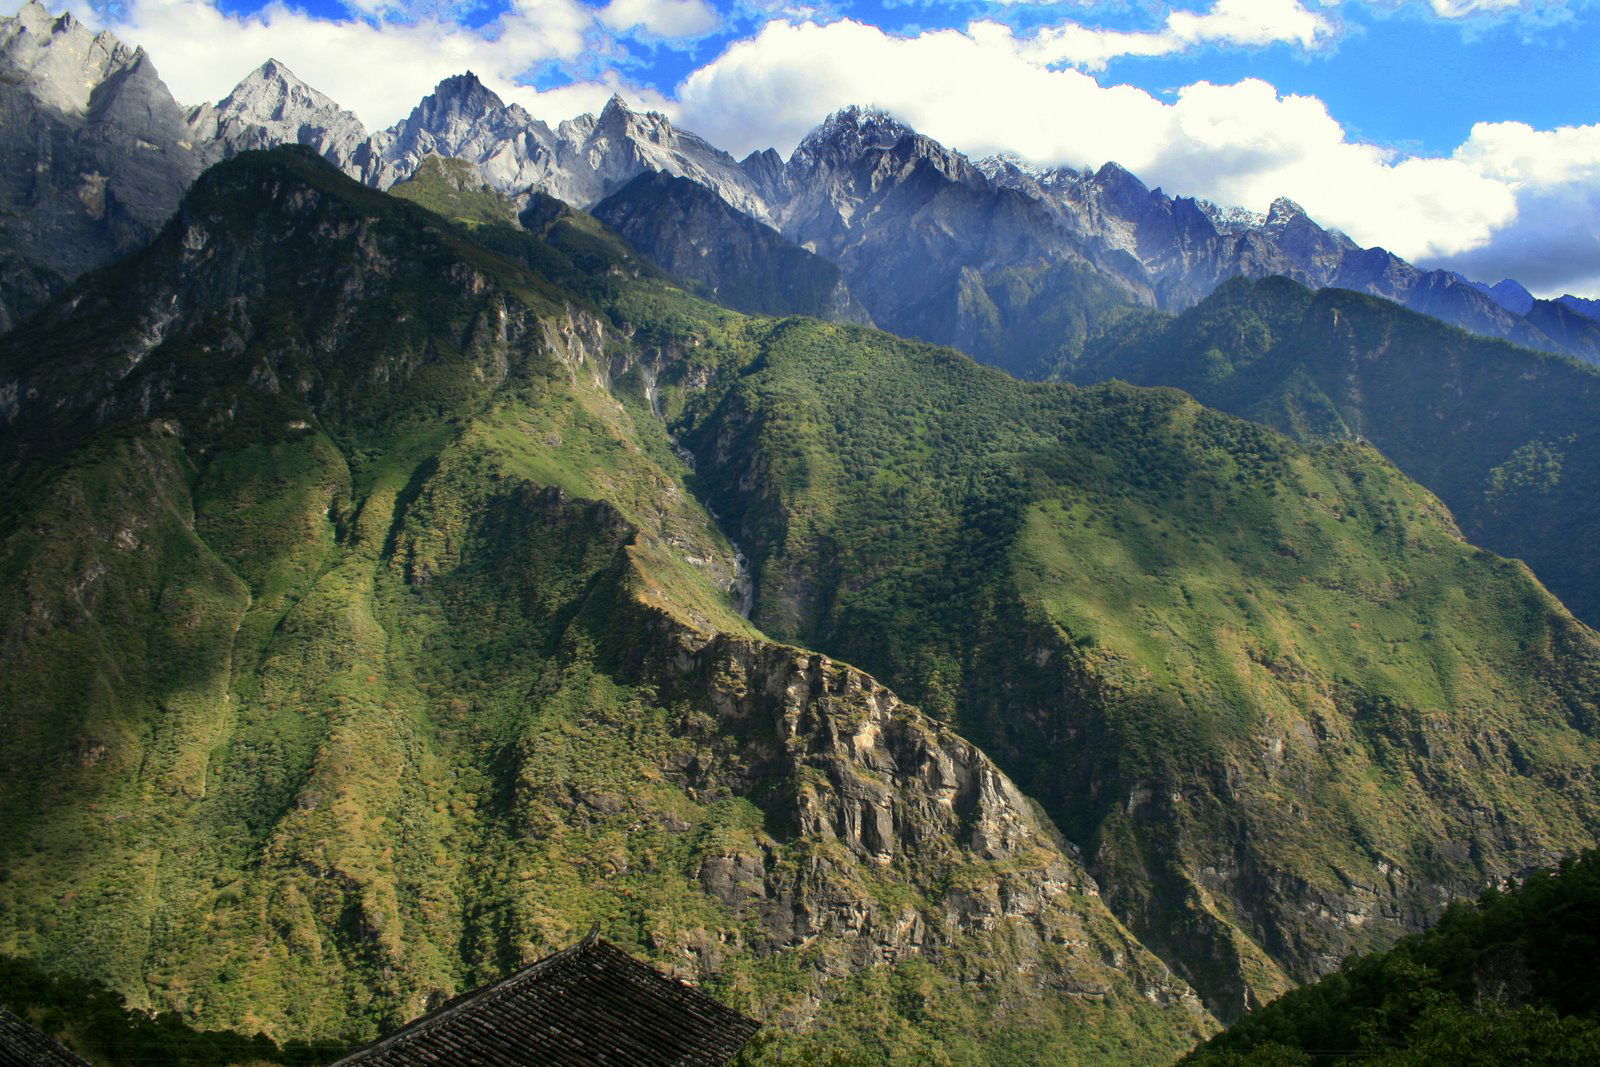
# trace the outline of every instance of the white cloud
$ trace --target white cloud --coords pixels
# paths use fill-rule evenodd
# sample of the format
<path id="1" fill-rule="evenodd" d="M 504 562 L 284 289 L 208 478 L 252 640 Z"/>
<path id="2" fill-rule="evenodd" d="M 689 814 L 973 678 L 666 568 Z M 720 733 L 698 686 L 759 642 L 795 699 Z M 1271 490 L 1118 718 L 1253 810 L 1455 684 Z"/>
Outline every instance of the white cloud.
<path id="1" fill-rule="evenodd" d="M 1537 295 L 1552 296 L 1567 292 L 1600 297 L 1600 124 L 1541 131 L 1519 122 L 1478 123 L 1452 157 L 1481 175 L 1506 184 L 1517 198 L 1516 218 L 1496 232 L 1490 242 L 1456 255 L 1437 257 L 1436 263 L 1490 281 L 1514 276 Z"/>
<path id="2" fill-rule="evenodd" d="M 1160 56 L 1178 53 L 1208 44 L 1244 47 L 1260 47 L 1279 42 L 1294 43 L 1309 51 L 1320 47 L 1333 38 L 1336 27 L 1327 17 L 1309 10 L 1297 0 L 1218 0 L 1205 12 L 1178 10 L 1169 13 L 1161 30 L 1150 32 L 1132 32 L 1090 27 L 1070 21 L 1040 30 L 1022 49 L 1027 58 L 1048 64 L 1069 63 L 1092 69 L 1102 69 L 1110 59 L 1125 56 Z"/>
<path id="3" fill-rule="evenodd" d="M 699 37 L 711 32 L 720 24 L 720 18 L 715 10 L 703 0 L 612 0 L 598 15 L 599 20 L 608 27 L 621 31 L 638 27 L 654 37 L 674 39 Z"/>
<path id="4" fill-rule="evenodd" d="M 1519 187 L 1545 187 L 1581 182 L 1600 182 L 1600 123 L 1542 131 L 1520 122 L 1476 123 L 1467 141 L 1455 151 L 1454 158 L 1466 163 L 1479 172 Z"/>
<path id="5" fill-rule="evenodd" d="M 174 96 L 187 104 L 219 99 L 244 75 L 268 58 L 278 58 L 301 77 L 354 112 L 371 128 L 383 128 L 404 115 L 443 78 L 470 69 L 495 91 L 539 103 L 538 96 L 517 86 L 517 79 L 540 62 L 583 55 L 593 23 L 593 11 L 575 0 L 515 0 L 508 11 L 480 31 L 463 27 L 447 16 L 424 15 L 397 20 L 328 21 L 276 2 L 247 17 L 224 14 L 209 0 L 132 0 L 109 25 L 120 38 L 145 47 Z"/>
<path id="6" fill-rule="evenodd" d="M 1429 0 L 1429 6 L 1435 15 L 1442 18 L 1453 19 L 1486 14 L 1501 14 L 1531 6 L 1523 0 Z"/>

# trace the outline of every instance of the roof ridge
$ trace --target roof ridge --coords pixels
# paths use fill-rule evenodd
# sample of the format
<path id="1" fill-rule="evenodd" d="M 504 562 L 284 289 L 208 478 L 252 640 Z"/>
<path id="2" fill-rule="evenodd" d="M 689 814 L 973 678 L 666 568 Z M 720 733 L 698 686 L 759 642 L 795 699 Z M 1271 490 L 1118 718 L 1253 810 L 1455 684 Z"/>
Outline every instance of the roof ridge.
<path id="1" fill-rule="evenodd" d="M 470 1004 L 494 1000 L 510 986 L 544 971 L 561 961 L 589 950 L 597 940 L 598 922 L 587 936 L 575 943 L 548 955 L 488 985 L 456 995 L 439 1007 L 412 1020 L 397 1030 L 376 1040 L 334 1063 L 333 1067 L 352 1062 L 384 1047 L 402 1043 L 420 1029 L 437 1023 Z"/>
<path id="2" fill-rule="evenodd" d="M 697 1032 L 701 1052 L 721 1057 L 682 1062 L 725 1062 L 761 1025 L 685 980 L 664 971 L 600 937 L 596 922 L 582 939 L 483 988 L 464 993 L 338 1061 L 339 1065 L 366 1063 L 433 1063 L 440 1048 L 459 1050 L 474 1041 L 587 1040 L 598 1034 L 641 1063 L 655 1062 L 645 1031 L 635 1034 L 630 1024 L 653 1018 L 656 1028 L 673 1016 L 691 1032 Z M 543 1024 L 542 1031 L 517 1026 L 509 1033 L 499 1028 L 510 1018 L 529 1025 L 559 1004 L 559 1013 L 577 1026 Z M 624 989 L 633 1008 L 622 1012 L 615 997 L 604 992 L 608 981 L 614 990 Z"/>

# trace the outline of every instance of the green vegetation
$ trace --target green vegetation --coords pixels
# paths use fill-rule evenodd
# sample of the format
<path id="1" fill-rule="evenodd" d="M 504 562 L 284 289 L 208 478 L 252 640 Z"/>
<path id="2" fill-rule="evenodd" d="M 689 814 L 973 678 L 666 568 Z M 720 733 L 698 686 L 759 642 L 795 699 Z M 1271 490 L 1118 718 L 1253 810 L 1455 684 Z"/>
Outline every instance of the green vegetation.
<path id="1" fill-rule="evenodd" d="M 1307 440 L 1327 436 L 1369 441 L 1407 474 L 1443 498 L 1470 540 L 1498 553 L 1525 560 L 1574 613 L 1592 625 L 1600 622 L 1600 544 L 1592 535 L 1600 520 L 1600 437 L 1593 414 L 1600 402 L 1600 368 L 1471 335 L 1386 301 L 1342 290 L 1309 291 L 1284 278 L 1229 282 L 1199 306 L 1171 321 L 1146 315 L 1105 333 L 1068 372 L 1073 381 L 1122 380 L 1183 388 L 1206 404 L 1262 422 Z"/>
<path id="2" fill-rule="evenodd" d="M 747 327 L 760 357 L 688 402 L 681 435 L 698 457 L 696 484 L 750 555 L 759 578 L 754 620 L 767 632 L 856 662 L 984 746 L 1088 853 L 1107 899 L 1227 1017 L 1321 971 L 1327 960 L 1385 943 L 1430 915 L 1440 886 L 1459 894 L 1594 841 L 1600 644 L 1521 567 L 1462 543 L 1445 508 L 1365 446 L 1346 442 L 1300 447 L 1269 429 L 1206 410 L 1176 391 L 1024 384 L 951 353 L 852 328 L 788 319 Z"/>
<path id="3" fill-rule="evenodd" d="M 951 343 L 988 365 L 997 366 L 1025 380 L 1061 379 L 1093 340 L 1137 311 L 1130 307 L 1131 295 L 1091 263 L 1073 257 L 987 271 L 965 270 L 957 283 L 956 320 L 949 334 Z M 914 337 L 946 336 L 941 329 L 909 330 Z"/>
<path id="4" fill-rule="evenodd" d="M 98 981 L 51 976 L 29 960 L 0 957 L 0 1003 L 92 1062 L 112 1067 L 140 1064 L 161 1064 L 173 1067 L 226 1067 L 237 1064 L 291 1064 L 319 1067 L 343 1056 L 349 1050 L 341 1042 L 290 1042 L 281 1047 L 261 1033 L 252 1038 L 228 1031 L 199 1031 L 189 1026 L 174 1012 L 152 1016 L 128 1010 L 122 997 Z"/>
<path id="5" fill-rule="evenodd" d="M 589 927 L 781 1028 L 755 1059 L 783 1063 L 840 1048 L 886 1062 L 943 1053 L 954 1062 L 1023 1062 L 1045 1041 L 1059 1060 L 1172 1057 L 1212 1027 L 1211 1021 L 1080 883 L 1083 873 L 1019 807 L 1018 844 L 972 846 L 976 805 L 931 810 L 914 777 L 892 783 L 824 743 L 876 714 L 907 736 L 904 760 L 962 745 L 847 670 L 768 643 L 737 613 L 735 552 L 698 499 L 658 412 L 684 409 L 683 383 L 758 356 L 742 319 L 672 288 L 586 217 L 559 211 L 529 233 L 451 209 L 459 223 L 357 186 L 296 150 L 245 155 L 207 174 L 151 250 L 86 282 L 42 324 L 0 341 L 0 378 L 22 398 L 0 447 L 1 705 L 9 725 L 0 747 L 0 946 L 63 980 L 100 979 L 158 1031 L 172 1022 L 294 1039 L 364 1039 L 576 939 Z M 892 854 L 842 832 L 871 796 L 906 827 Z M 1053 880 L 1068 887 L 1018 917 L 1002 905 Z M 839 692 L 794 709 L 813 670 Z"/>
<path id="6" fill-rule="evenodd" d="M 1360 443 L 1304 445 L 1166 390 L 1024 384 L 948 350 L 816 320 L 746 318 L 681 291 L 592 218 L 535 197 L 515 225 L 482 188 L 434 167 L 390 197 L 357 187 L 301 150 L 245 155 L 206 174 L 157 243 L 0 340 L 0 396 L 15 398 L 0 449 L 0 710 L 0 952 L 108 983 L 136 1011 L 176 1012 L 187 1024 L 289 1038 L 366 1038 L 573 940 L 589 927 L 773 1024 L 754 1062 L 1154 1062 L 1181 1052 L 1214 1024 L 1151 948 L 1228 1017 L 1430 920 L 1438 902 L 1594 842 L 1600 644 L 1518 565 L 1464 545 L 1440 503 Z M 1562 437 L 1497 462 L 1502 498 L 1567 484 L 1573 468 Z M 724 529 L 749 553 L 757 587 L 754 621 L 739 615 L 740 557 Z M 1049 814 L 1044 817 L 953 729 L 980 742 Z M 807 646 L 872 670 L 917 707 Z"/>
<path id="7" fill-rule="evenodd" d="M 1563 861 L 1557 869 L 1535 872 L 1519 885 L 1487 892 L 1475 903 L 1455 903 L 1428 933 L 1406 938 L 1385 952 L 1348 960 L 1338 972 L 1253 1012 L 1191 1054 L 1184 1063 L 1223 1065 L 1347 1062 L 1395 1064 L 1591 1064 L 1600 1059 L 1600 979 L 1593 965 L 1600 948 L 1600 854 L 1592 851 Z"/>

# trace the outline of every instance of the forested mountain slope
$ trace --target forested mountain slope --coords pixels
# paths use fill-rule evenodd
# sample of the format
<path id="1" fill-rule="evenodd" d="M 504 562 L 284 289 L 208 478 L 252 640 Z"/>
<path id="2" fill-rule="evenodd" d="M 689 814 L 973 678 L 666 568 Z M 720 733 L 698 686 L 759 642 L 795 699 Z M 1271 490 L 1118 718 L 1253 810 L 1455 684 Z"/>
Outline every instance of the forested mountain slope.
<path id="1" fill-rule="evenodd" d="M 1473 543 L 1528 562 L 1537 575 L 1582 619 L 1600 622 L 1600 488 L 1600 372 L 1590 366 L 1470 335 L 1390 303 L 1344 290 L 1309 291 L 1284 278 L 1251 283 L 1236 279 L 1199 306 L 1174 320 L 1135 319 L 1109 336 L 1070 373 L 1080 382 L 1117 378 L 1138 384 L 1177 386 L 1209 405 L 1283 429 L 1306 440 L 1332 436 L 1369 441 L 1408 474 L 1444 499 Z"/>
<path id="2" fill-rule="evenodd" d="M 1176 1054 L 1212 1025 L 1192 994 L 1112 916 L 1065 842 L 985 755 L 857 670 L 823 656 L 765 640 L 735 612 L 736 554 L 682 481 L 687 472 L 649 405 L 652 377 L 671 365 L 690 378 L 737 320 L 656 281 L 580 221 L 554 219 L 544 239 L 518 237 L 547 267 L 537 275 L 475 245 L 439 217 L 351 182 L 300 150 L 244 155 L 207 173 L 149 252 L 86 281 L 0 345 L 5 406 L 0 573 L 6 733 L 0 746 L 0 945 L 201 1022 L 279 1037 L 374 1032 L 573 940 L 597 920 L 607 937 L 692 978 L 773 1026 L 767 1058 L 819 1044 L 859 1057 L 1152 1059 Z"/>
<path id="3" fill-rule="evenodd" d="M 754 621 L 772 635 L 823 649 L 859 664 L 981 744 L 1084 850 L 1106 900 L 1226 1018 L 1333 967 L 1346 955 L 1423 926 L 1446 900 L 1591 842 L 1596 829 L 1600 644 L 1522 566 L 1463 544 L 1445 508 L 1366 446 L 1344 442 L 1301 447 L 1270 430 L 1206 410 L 1177 391 L 1023 384 L 953 354 L 854 328 L 788 320 L 750 326 L 761 356 L 690 402 L 681 437 L 698 458 L 697 485 L 751 558 L 757 578 Z"/>
<path id="4" fill-rule="evenodd" d="M 1480 1064 L 1489 1067 L 1512 1063 L 1587 1065 L 1600 1060 L 1600 985 L 1593 963 L 1600 950 L 1600 855 L 1592 851 L 1563 861 L 1556 869 L 1538 871 L 1519 884 L 1491 889 L 1475 902 L 1457 902 L 1427 933 L 1407 938 L 1388 951 L 1349 961 L 1336 974 L 1287 996 L 1244 1019 L 1184 1061 L 1197 1064 L 1306 1064 L 1317 1062 L 1404 1064 Z"/>
<path id="5" fill-rule="evenodd" d="M 1024 384 L 953 353 L 851 325 L 744 317 L 686 296 L 590 217 L 535 197 L 513 227 L 507 206 L 440 166 L 392 197 L 359 187 L 299 149 L 245 154 L 208 172 L 148 251 L 85 280 L 0 343 L 0 647 L 6 735 L 0 741 L 0 951 L 42 959 L 199 1022 L 285 1037 L 372 1033 L 577 937 L 589 925 L 771 1023 L 767 1061 L 827 1048 L 858 1060 L 1153 1062 L 1180 1052 L 1214 1025 L 1205 1007 L 1227 1017 L 1430 920 L 1447 899 L 1595 842 L 1600 643 L 1519 566 L 1463 544 L 1441 505 L 1364 446 L 1303 445 L 1165 390 Z"/>

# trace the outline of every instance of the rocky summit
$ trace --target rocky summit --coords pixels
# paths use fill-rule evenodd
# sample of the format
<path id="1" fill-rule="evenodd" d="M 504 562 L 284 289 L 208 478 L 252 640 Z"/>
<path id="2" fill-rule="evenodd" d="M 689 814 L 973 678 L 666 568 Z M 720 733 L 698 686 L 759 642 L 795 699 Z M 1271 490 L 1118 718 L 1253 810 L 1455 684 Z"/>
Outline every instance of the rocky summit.
<path id="1" fill-rule="evenodd" d="M 41 4 L 31 0 L 13 17 L 0 20 L 0 329 L 8 328 L 82 273 L 140 247 L 163 224 L 204 163 L 189 141 L 185 114 L 161 82 L 149 57 L 105 32 L 95 33 L 69 15 L 54 16 Z"/>

